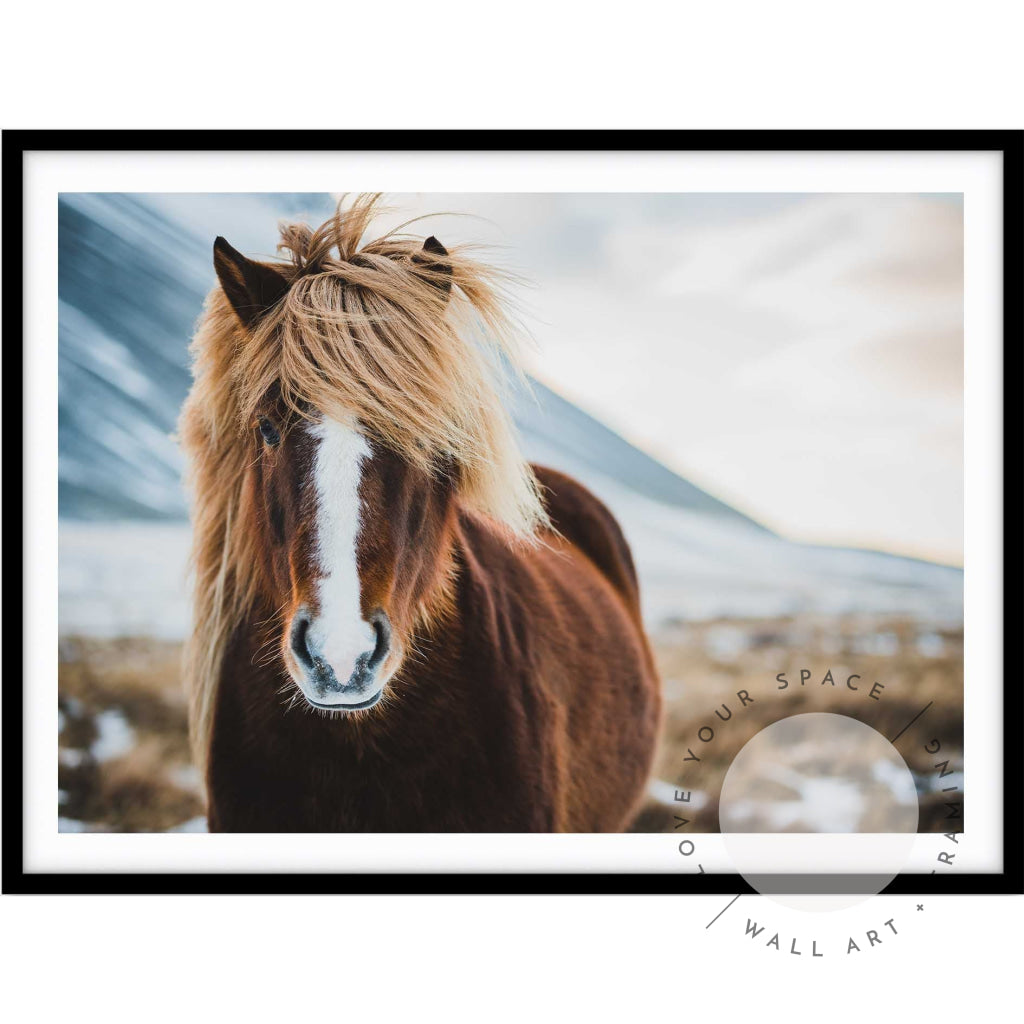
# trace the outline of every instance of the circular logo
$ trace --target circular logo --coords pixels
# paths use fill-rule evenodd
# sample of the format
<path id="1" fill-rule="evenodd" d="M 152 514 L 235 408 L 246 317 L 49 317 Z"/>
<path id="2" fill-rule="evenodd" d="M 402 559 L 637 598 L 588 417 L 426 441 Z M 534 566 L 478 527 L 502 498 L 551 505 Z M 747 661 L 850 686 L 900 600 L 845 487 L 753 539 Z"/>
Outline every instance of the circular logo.
<path id="1" fill-rule="evenodd" d="M 719 811 L 720 827 L 727 853 L 739 872 L 759 892 L 783 904 L 802 910 L 830 911 L 850 906 L 880 892 L 901 870 L 909 855 L 918 829 L 918 797 L 913 775 L 894 745 L 871 726 L 843 714 L 809 713 L 786 717 L 762 729 L 745 744 L 731 764 L 722 784 Z"/>

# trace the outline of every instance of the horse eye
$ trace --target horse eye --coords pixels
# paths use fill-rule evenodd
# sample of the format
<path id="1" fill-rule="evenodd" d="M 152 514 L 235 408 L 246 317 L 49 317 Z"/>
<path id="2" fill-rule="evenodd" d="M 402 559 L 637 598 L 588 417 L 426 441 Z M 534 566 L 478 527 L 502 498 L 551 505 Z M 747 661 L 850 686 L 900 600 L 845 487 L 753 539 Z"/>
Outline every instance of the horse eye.
<path id="1" fill-rule="evenodd" d="M 258 429 L 265 443 L 271 447 L 276 447 L 280 441 L 280 434 L 272 422 L 265 417 L 261 417 L 258 422 Z"/>

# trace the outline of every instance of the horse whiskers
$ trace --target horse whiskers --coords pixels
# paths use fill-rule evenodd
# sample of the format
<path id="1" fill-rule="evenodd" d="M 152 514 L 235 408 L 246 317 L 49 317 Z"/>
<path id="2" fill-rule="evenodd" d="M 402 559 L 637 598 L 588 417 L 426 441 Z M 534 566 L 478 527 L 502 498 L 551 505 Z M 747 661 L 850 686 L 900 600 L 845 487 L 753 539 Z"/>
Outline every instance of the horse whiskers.
<path id="1" fill-rule="evenodd" d="M 276 646 L 258 659 L 254 656 L 251 663 L 255 668 L 266 668 L 273 664 L 278 659 L 279 655 Z"/>
<path id="2" fill-rule="evenodd" d="M 261 645 L 253 654 L 250 660 L 250 664 L 255 667 L 264 668 L 273 663 L 279 654 L 278 648 L 279 638 L 272 637 Z"/>
<path id="3" fill-rule="evenodd" d="M 254 622 L 254 627 L 259 628 L 273 622 L 278 623 L 289 605 L 287 601 L 278 606 L 280 607 L 265 618 Z"/>
<path id="4" fill-rule="evenodd" d="M 253 652 L 250 662 L 254 667 L 265 667 L 272 663 L 277 654 L 277 646 L 280 642 L 280 636 L 272 627 L 280 624 L 280 620 L 289 603 L 285 602 L 269 616 L 255 623 L 255 632 L 265 632 L 267 638 Z M 269 652 L 264 655 L 265 650 Z"/>
<path id="5" fill-rule="evenodd" d="M 284 714 L 290 712 L 301 695 L 301 691 L 294 679 L 286 673 L 283 684 L 276 691 L 277 695 L 285 694 L 284 698 L 278 703 L 285 708 Z"/>
<path id="6" fill-rule="evenodd" d="M 274 634 L 274 632 L 268 629 L 266 632 L 268 633 L 267 638 L 260 645 L 257 649 L 256 653 L 260 653 L 268 646 L 279 641 L 279 636 Z"/>
<path id="7" fill-rule="evenodd" d="M 428 663 L 427 654 L 413 647 L 406 653 L 406 658 L 422 666 L 426 666 Z"/>

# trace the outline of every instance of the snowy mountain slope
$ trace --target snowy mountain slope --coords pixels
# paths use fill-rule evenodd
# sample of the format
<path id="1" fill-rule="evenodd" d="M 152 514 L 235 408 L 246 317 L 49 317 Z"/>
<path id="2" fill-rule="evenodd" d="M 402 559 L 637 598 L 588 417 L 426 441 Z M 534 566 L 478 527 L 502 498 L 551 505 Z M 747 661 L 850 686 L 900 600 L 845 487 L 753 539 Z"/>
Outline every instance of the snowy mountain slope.
<path id="1" fill-rule="evenodd" d="M 331 204 L 324 196 L 144 196 L 75 194 L 63 196 L 60 205 L 60 511 L 62 518 L 177 518 L 186 515 L 180 486 L 181 456 L 171 438 L 180 406 L 189 386 L 187 343 L 204 297 L 214 281 L 210 249 L 213 231 L 226 232 L 249 252 L 271 251 L 274 238 L 252 232 L 253 223 L 272 229 L 277 217 L 306 210 L 314 219 L 325 216 Z M 599 467 L 638 493 L 668 504 L 748 522 L 744 516 L 689 483 L 538 382 L 532 397 L 521 391 L 514 396 L 516 418 L 529 457 L 564 468 Z"/>
<path id="2" fill-rule="evenodd" d="M 180 483 L 182 457 L 171 437 L 189 382 L 187 345 L 204 298 L 213 283 L 211 248 L 214 230 L 206 237 L 188 224 L 199 212 L 187 197 L 108 194 L 68 194 L 59 203 L 59 500 L 61 517 L 84 519 L 123 518 L 183 518 L 186 514 Z M 272 250 L 272 238 L 262 244 L 251 238 L 251 222 L 274 225 L 275 217 L 302 206 L 302 197 L 245 195 L 221 201 L 227 231 L 254 242 L 258 251 Z M 217 212 L 219 197 L 203 197 Z M 309 199 L 327 208 L 326 196 Z"/>
<path id="3" fill-rule="evenodd" d="M 189 384 L 186 344 L 213 276 L 210 251 L 213 236 L 222 232 L 247 253 L 271 253 L 276 217 L 303 213 L 320 220 L 332 207 L 326 195 L 73 195 L 62 196 L 60 204 L 59 460 L 61 631 L 66 632 L 183 634 L 187 623 L 184 583 L 188 533 L 180 481 L 182 458 L 170 435 Z M 680 477 L 541 384 L 534 384 L 534 398 L 516 394 L 513 409 L 528 457 L 578 476 L 612 507 L 632 544 L 644 586 L 645 610 L 649 620 L 807 611 L 904 611 L 929 618 L 956 619 L 963 608 L 961 571 L 881 554 L 799 545 L 779 537 Z"/>

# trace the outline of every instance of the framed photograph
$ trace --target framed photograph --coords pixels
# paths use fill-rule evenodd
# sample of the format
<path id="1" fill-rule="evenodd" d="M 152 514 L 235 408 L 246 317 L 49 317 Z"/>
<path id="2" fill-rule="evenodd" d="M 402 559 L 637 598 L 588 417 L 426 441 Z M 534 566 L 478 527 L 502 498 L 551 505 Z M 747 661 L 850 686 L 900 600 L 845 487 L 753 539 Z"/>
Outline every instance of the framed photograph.
<path id="1" fill-rule="evenodd" d="M 1021 331 L 1021 133 L 1005 132 L 462 132 L 346 133 L 5 132 L 3 282 L 9 409 L 20 387 L 21 449 L 8 445 L 5 476 L 23 517 L 22 646 L 9 639 L 4 709 L 5 892 L 486 892 L 761 893 L 826 901 L 882 893 L 1021 893 L 1020 763 L 1011 754 L 1022 720 L 1020 687 L 1007 682 L 1005 572 L 1015 564 L 1004 528 L 1005 404 Z"/>

